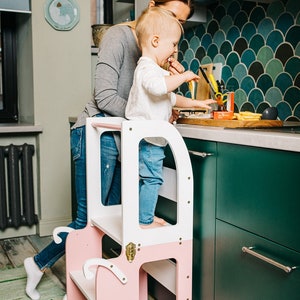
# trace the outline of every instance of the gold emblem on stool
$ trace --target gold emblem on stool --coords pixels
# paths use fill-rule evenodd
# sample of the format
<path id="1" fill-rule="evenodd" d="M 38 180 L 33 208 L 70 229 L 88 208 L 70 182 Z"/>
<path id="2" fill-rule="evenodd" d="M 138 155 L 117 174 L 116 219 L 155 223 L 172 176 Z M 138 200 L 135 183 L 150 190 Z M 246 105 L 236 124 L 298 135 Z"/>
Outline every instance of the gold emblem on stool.
<path id="1" fill-rule="evenodd" d="M 128 261 L 131 262 L 134 260 L 136 253 L 136 245 L 134 243 L 130 242 L 126 247 L 126 256 Z"/>

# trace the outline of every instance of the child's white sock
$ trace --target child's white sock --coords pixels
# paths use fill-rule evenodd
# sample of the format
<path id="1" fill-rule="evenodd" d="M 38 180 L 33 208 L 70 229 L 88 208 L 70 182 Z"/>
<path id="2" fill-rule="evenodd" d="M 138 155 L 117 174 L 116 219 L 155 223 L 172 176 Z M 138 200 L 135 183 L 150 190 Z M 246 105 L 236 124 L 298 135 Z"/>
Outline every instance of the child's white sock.
<path id="1" fill-rule="evenodd" d="M 32 256 L 24 260 L 24 267 L 27 274 L 26 294 L 33 300 L 36 300 L 40 299 L 40 295 L 36 288 L 40 281 L 44 273 L 42 272 L 36 264 Z"/>

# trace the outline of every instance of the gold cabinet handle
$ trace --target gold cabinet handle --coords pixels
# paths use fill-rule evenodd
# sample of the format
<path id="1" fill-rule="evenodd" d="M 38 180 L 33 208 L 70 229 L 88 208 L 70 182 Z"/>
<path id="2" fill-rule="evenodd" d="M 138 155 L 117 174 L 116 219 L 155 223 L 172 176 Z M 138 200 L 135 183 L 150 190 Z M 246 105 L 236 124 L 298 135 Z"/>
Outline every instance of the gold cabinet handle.
<path id="1" fill-rule="evenodd" d="M 204 158 L 208 157 L 206 156 L 210 156 L 214 155 L 212 153 L 202 152 L 195 151 L 191 150 L 187 151 L 189 152 L 189 154 L 197 156 Z"/>
<path id="2" fill-rule="evenodd" d="M 253 247 L 247 247 L 243 246 L 242 249 L 243 252 L 251 255 L 257 257 L 257 258 L 281 269 L 287 273 L 291 273 L 293 270 L 297 268 L 297 267 L 293 266 L 295 267 L 286 266 L 270 258 L 258 253 L 253 250 L 255 248 Z"/>

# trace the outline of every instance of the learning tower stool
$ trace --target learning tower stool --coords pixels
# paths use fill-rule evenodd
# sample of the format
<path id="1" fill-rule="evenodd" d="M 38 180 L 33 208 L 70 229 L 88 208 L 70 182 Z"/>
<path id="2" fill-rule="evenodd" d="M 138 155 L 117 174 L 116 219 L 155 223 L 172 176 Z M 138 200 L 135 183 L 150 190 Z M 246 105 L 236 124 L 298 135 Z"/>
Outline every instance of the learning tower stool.
<path id="1" fill-rule="evenodd" d="M 149 274 L 174 294 L 178 300 L 192 300 L 192 254 L 193 208 L 193 177 L 191 164 L 188 152 L 182 137 L 174 126 L 164 121 L 128 121 L 122 118 L 112 117 L 110 118 L 88 118 L 86 125 L 87 165 L 87 192 L 88 222 L 86 227 L 81 230 L 75 230 L 59 227 L 54 232 L 54 239 L 59 240 L 58 233 L 64 231 L 69 232 L 66 243 L 66 271 L 67 299 L 72 300 L 86 299 L 101 300 L 127 299 L 134 300 L 148 300 L 147 274 Z M 177 224 L 148 229 L 141 229 L 138 221 L 139 209 L 138 205 L 139 201 L 138 147 L 141 140 L 146 137 L 158 137 L 165 137 L 172 151 L 176 166 L 176 170 L 164 167 L 164 182 L 159 193 L 163 201 L 171 200 L 177 202 Z M 104 206 L 101 202 L 101 196 L 100 143 L 101 134 L 108 131 L 121 131 L 121 191 L 122 197 L 120 205 Z M 107 235 L 121 245 L 121 254 L 117 257 L 104 259 L 102 252 L 102 238 Z"/>

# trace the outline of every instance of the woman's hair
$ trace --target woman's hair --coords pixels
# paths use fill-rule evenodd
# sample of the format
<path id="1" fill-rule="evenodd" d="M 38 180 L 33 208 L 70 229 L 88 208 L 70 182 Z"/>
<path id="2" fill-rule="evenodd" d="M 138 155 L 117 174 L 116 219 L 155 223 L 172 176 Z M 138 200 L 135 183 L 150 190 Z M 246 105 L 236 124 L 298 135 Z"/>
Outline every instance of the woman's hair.
<path id="1" fill-rule="evenodd" d="M 166 27 L 169 27 L 175 24 L 177 24 L 183 34 L 183 29 L 182 25 L 175 17 L 173 13 L 165 9 L 158 7 L 150 7 L 144 10 L 140 16 L 137 21 L 135 30 L 139 45 L 140 46 L 144 44 L 149 38 L 156 34 L 160 35 L 164 31 Z"/>
<path id="2" fill-rule="evenodd" d="M 193 15 L 194 11 L 194 5 L 193 0 L 153 0 L 155 6 L 160 6 L 164 5 L 169 2 L 176 1 L 182 2 L 183 3 L 187 5 L 190 9 L 190 13 L 188 17 L 188 19 Z"/>

